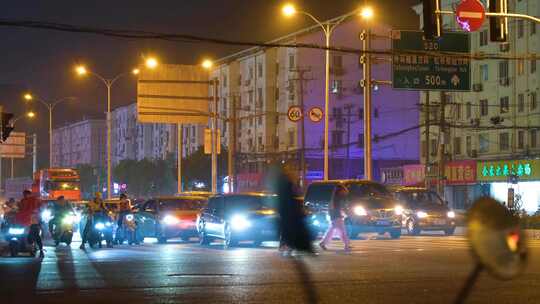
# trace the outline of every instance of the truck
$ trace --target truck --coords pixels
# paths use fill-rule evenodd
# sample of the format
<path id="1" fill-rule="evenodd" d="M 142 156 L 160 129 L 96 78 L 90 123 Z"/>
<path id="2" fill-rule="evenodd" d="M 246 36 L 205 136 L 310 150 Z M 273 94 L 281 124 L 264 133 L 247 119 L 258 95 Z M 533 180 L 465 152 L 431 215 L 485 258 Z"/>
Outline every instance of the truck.
<path id="1" fill-rule="evenodd" d="M 62 195 L 67 201 L 80 201 L 81 199 L 80 175 L 76 169 L 66 168 L 49 168 L 47 169 L 42 169 L 34 173 L 34 180 L 32 186 L 32 192 L 42 201 L 48 201 L 55 200 Z"/>

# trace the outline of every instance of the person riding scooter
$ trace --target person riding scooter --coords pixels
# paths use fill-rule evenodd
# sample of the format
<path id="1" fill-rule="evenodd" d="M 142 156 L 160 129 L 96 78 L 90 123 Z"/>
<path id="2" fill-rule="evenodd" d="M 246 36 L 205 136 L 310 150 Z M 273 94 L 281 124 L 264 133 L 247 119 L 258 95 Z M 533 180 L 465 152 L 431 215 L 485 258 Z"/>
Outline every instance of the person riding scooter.
<path id="1" fill-rule="evenodd" d="M 29 233 L 27 239 L 29 243 L 35 242 L 38 246 L 40 253 L 40 257 L 44 257 L 43 246 L 41 236 L 41 229 L 40 225 L 39 218 L 40 203 L 38 199 L 32 195 L 31 191 L 27 190 L 23 190 L 23 199 L 19 203 L 17 212 L 14 218 L 14 224 L 20 225 L 25 227 L 29 227 Z"/>
<path id="2" fill-rule="evenodd" d="M 99 214 L 107 214 L 108 211 L 102 199 L 102 196 L 100 192 L 96 192 L 93 200 L 88 202 L 86 210 L 86 223 L 82 233 L 82 243 L 79 249 L 85 249 L 85 245 L 88 240 L 89 235 L 94 226 L 94 220 L 96 216 L 99 216 Z"/>
<path id="3" fill-rule="evenodd" d="M 52 209 L 53 211 L 53 218 L 49 222 L 49 230 L 57 246 L 60 242 L 64 242 L 68 245 L 72 242 L 73 227 L 73 223 L 74 211 L 72 206 L 69 202 L 65 200 L 64 196 L 59 196 Z"/>

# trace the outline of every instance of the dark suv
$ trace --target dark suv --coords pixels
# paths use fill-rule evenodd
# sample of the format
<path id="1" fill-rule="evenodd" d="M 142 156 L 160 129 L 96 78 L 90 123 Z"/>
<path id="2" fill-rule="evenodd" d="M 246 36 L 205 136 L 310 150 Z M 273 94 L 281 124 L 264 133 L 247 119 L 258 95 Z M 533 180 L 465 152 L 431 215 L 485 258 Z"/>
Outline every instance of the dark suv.
<path id="1" fill-rule="evenodd" d="M 240 241 L 253 241 L 255 246 L 259 246 L 264 241 L 271 241 L 278 240 L 278 232 L 277 226 L 278 216 L 276 212 L 277 196 L 263 193 L 246 193 L 242 194 L 230 194 L 218 195 L 210 197 L 207 207 L 202 210 L 197 220 L 197 228 L 201 245 L 206 245 L 215 239 L 224 239 L 224 247 L 232 247 L 237 246 Z"/>
<path id="2" fill-rule="evenodd" d="M 436 192 L 425 189 L 427 188 L 411 187 L 398 187 L 393 189 L 395 197 L 400 201 L 404 208 L 403 217 L 403 225 L 407 230 L 408 234 L 413 235 L 418 235 L 422 231 L 442 231 L 447 235 L 453 235 L 454 233 L 456 224 L 455 219 L 455 214 L 439 196 Z"/>
<path id="3" fill-rule="evenodd" d="M 359 233 L 366 233 L 373 232 L 381 234 L 389 233 L 392 239 L 401 237 L 401 215 L 403 208 L 396 201 L 384 185 L 375 182 L 363 180 L 333 180 L 329 181 L 314 182 L 308 186 L 304 201 L 306 206 L 310 212 L 312 225 L 321 227 L 320 231 L 324 230 L 328 225 L 328 206 L 333 198 L 337 187 L 341 186 L 345 187 L 348 191 L 345 210 L 346 217 L 345 222 L 348 232 L 349 238 L 356 238 Z"/>

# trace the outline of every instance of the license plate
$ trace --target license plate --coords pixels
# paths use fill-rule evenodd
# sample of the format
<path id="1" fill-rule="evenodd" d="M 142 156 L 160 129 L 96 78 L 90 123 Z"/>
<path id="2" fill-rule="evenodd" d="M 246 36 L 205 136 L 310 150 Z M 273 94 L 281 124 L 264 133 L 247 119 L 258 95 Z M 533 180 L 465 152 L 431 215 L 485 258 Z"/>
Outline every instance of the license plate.
<path id="1" fill-rule="evenodd" d="M 386 226 L 390 225 L 390 222 L 389 221 L 379 220 L 380 221 L 376 221 L 376 225 L 381 226 Z"/>
<path id="2" fill-rule="evenodd" d="M 445 225 L 446 223 L 446 221 L 445 220 L 437 219 L 439 220 L 434 220 L 434 225 Z"/>

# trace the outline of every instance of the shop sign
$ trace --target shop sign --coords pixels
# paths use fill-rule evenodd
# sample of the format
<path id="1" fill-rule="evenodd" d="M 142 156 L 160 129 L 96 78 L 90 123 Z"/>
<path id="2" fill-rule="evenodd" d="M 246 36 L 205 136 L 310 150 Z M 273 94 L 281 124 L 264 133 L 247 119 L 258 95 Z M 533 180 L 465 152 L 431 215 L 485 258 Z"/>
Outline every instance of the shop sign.
<path id="1" fill-rule="evenodd" d="M 476 182 L 476 173 L 477 165 L 476 161 L 465 160 L 463 161 L 456 161 L 450 162 L 446 164 L 445 169 L 446 184 L 450 185 L 454 185 L 473 184 Z"/>
<path id="2" fill-rule="evenodd" d="M 535 180 L 540 179 L 540 160 L 507 160 L 503 161 L 481 161 L 477 163 L 477 181 L 508 181 L 511 177 L 516 176 L 519 181 L 526 180 Z"/>
<path id="3" fill-rule="evenodd" d="M 403 168 L 403 185 L 408 186 L 416 185 L 424 183 L 425 179 L 425 166 L 420 164 L 415 164 L 417 165 L 404 165 Z"/>

